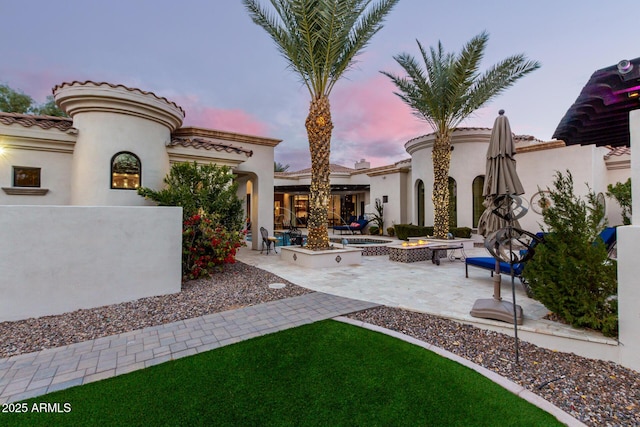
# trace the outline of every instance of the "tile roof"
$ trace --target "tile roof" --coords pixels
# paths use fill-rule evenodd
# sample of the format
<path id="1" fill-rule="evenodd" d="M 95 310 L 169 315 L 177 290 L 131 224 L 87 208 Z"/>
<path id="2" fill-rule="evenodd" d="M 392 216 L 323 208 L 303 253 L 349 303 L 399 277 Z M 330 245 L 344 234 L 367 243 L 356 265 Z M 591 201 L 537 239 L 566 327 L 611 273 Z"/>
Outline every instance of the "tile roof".
<path id="1" fill-rule="evenodd" d="M 512 132 L 514 142 L 531 141 L 542 142 L 542 141 L 530 135 L 517 135 Z M 454 129 L 454 132 L 459 131 L 487 131 L 491 132 L 493 128 L 481 127 L 458 127 Z M 433 135 L 435 135 L 435 131 L 430 133 L 426 134 L 413 138 L 406 143 L 408 143 Z"/>
<path id="2" fill-rule="evenodd" d="M 253 155 L 253 150 L 248 150 L 228 144 L 218 142 L 214 142 L 199 138 L 188 138 L 172 137 L 171 141 L 166 145 L 169 147 L 175 147 L 179 146 L 186 147 L 192 147 L 198 149 L 202 148 L 208 150 L 212 149 L 219 152 L 222 151 L 229 153 L 245 154 L 248 158 Z"/>
<path id="3" fill-rule="evenodd" d="M 0 123 L 7 125 L 15 124 L 19 124 L 25 127 L 37 126 L 45 130 L 55 128 L 63 132 L 70 133 L 77 133 L 77 129 L 73 128 L 73 123 L 72 118 L 51 116 L 44 116 L 13 113 L 0 112 Z"/>
<path id="4" fill-rule="evenodd" d="M 121 88 L 131 92 L 137 92 L 143 95 L 150 95 L 156 98 L 156 99 L 164 101 L 171 105 L 175 106 L 177 108 L 185 115 L 184 109 L 175 103 L 171 101 L 165 97 L 161 97 L 152 92 L 142 90 L 138 88 L 132 88 L 125 86 L 121 84 L 114 84 L 106 82 L 98 82 L 87 80 L 82 82 L 75 80 L 71 82 L 64 82 L 60 84 L 53 87 L 52 92 L 54 95 L 57 90 L 66 86 L 72 86 L 77 85 L 84 86 L 91 85 L 99 87 L 100 86 L 108 86 L 114 89 Z"/>
<path id="5" fill-rule="evenodd" d="M 604 160 L 607 160 L 613 156 L 615 156 L 630 155 L 631 153 L 630 147 L 626 146 L 619 146 L 615 147 L 607 147 L 611 150 L 604 156 Z"/>
<path id="6" fill-rule="evenodd" d="M 630 144 L 629 118 L 629 112 L 640 108 L 638 100 L 638 83 L 640 79 L 640 57 L 629 61 L 623 60 L 617 64 L 595 71 L 585 85 L 575 101 L 567 111 L 554 132 L 553 138 L 565 141 L 567 145 L 579 144 L 583 145 L 594 144 L 601 146 L 626 146 Z"/>
<path id="7" fill-rule="evenodd" d="M 335 164 L 330 164 L 330 173 L 352 173 L 356 171 L 356 169 L 346 167 L 341 165 Z M 310 167 L 305 169 L 296 171 L 288 172 L 283 172 L 277 173 L 281 176 L 285 176 L 300 175 L 310 174 L 312 170 Z"/>
<path id="8" fill-rule="evenodd" d="M 481 127 L 458 127 L 454 129 L 454 132 L 459 131 L 491 131 L 491 128 Z M 407 144 L 411 143 L 411 142 L 419 140 L 435 134 L 436 133 L 435 131 L 427 134 L 421 135 L 413 138 L 408 141 L 407 140 Z"/>

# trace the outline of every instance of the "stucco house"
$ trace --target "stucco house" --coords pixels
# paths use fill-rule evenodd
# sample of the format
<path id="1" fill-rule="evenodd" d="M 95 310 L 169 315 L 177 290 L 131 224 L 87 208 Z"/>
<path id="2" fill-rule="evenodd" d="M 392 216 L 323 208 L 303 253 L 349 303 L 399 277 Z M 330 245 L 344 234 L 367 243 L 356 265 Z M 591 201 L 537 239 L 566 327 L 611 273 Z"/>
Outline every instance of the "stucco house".
<path id="1" fill-rule="evenodd" d="M 167 99 L 142 90 L 103 82 L 75 82 L 57 85 L 53 90 L 56 102 L 71 118 L 0 113 L 0 146 L 3 152 L 0 162 L 0 205 L 140 206 L 153 205 L 136 194 L 136 189 L 141 186 L 159 189 L 163 187 L 163 180 L 174 162 L 196 161 L 230 166 L 240 184 L 239 197 L 247 200 L 245 206 L 252 223 L 271 228 L 271 215 L 268 207 L 273 205 L 273 150 L 280 140 L 195 127 L 181 127 L 185 114 L 181 107 Z M 260 207 L 267 213 L 261 216 Z"/>
<path id="2" fill-rule="evenodd" d="M 54 100 L 71 118 L 0 113 L 0 235 L 0 291 L 4 296 L 0 301 L 0 321 L 45 315 L 131 300 L 147 296 L 180 292 L 181 208 L 158 207 L 138 195 L 136 189 L 141 186 L 160 189 L 173 162 L 198 161 L 230 166 L 239 184 L 238 196 L 245 201 L 247 215 L 256 227 L 272 228 L 274 148 L 281 140 L 193 127 L 182 127 L 185 111 L 172 101 L 143 90 L 103 82 L 75 81 L 53 87 Z"/>

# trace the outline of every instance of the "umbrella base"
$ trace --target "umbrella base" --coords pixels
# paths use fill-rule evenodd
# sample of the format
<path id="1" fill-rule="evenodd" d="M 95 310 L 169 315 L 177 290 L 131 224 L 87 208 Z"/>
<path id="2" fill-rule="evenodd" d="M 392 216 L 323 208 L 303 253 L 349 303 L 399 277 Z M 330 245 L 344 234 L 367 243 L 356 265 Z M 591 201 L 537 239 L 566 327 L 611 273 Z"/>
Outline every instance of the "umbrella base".
<path id="1" fill-rule="evenodd" d="M 507 322 L 513 324 L 514 318 L 514 312 L 513 303 L 501 300 L 499 301 L 495 299 L 477 299 L 470 313 L 474 317 L 483 318 Z M 517 305 L 515 306 L 516 312 L 516 320 L 518 325 L 521 325 L 523 321 L 523 311 L 521 306 Z"/>

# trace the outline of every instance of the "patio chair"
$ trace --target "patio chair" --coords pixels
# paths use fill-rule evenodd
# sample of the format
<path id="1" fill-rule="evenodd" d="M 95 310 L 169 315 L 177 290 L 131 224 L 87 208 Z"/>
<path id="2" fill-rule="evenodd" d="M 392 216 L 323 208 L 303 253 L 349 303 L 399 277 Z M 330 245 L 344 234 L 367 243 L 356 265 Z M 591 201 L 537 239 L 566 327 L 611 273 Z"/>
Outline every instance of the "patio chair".
<path id="1" fill-rule="evenodd" d="M 292 228 L 288 231 L 289 235 L 289 240 L 291 245 L 303 246 L 303 239 L 302 232 L 296 228 Z"/>
<path id="2" fill-rule="evenodd" d="M 276 254 L 277 254 L 276 244 L 278 240 L 276 237 L 270 236 L 269 237 L 268 232 L 264 227 L 260 227 L 260 231 L 262 238 L 262 242 L 261 253 L 262 253 L 266 245 L 267 251 L 267 255 L 269 254 L 271 247 L 272 243 L 273 245 L 273 249 Z"/>

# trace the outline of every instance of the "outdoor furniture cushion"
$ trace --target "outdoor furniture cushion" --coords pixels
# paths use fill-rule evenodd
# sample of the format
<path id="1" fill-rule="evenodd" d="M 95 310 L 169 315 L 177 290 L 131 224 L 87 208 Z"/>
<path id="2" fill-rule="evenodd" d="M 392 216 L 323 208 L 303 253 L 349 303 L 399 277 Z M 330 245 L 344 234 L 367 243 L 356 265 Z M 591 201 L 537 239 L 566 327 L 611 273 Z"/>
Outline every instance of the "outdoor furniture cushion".
<path id="1" fill-rule="evenodd" d="M 335 234 L 336 229 L 337 230 L 342 232 L 345 231 L 351 232 L 353 235 L 356 231 L 360 231 L 362 234 L 362 230 L 366 227 L 369 221 L 365 219 L 361 215 L 356 222 L 352 222 L 350 225 L 334 226 L 333 229 Z"/>

